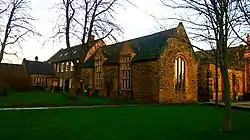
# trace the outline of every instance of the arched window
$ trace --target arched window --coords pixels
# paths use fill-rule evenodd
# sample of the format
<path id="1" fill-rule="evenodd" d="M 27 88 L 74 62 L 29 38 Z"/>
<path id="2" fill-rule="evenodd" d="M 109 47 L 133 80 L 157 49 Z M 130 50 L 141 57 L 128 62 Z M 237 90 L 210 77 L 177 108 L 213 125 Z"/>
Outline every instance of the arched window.
<path id="1" fill-rule="evenodd" d="M 178 58 L 175 61 L 175 91 L 180 92 L 186 91 L 185 90 L 185 71 L 186 73 L 185 63 L 184 59 L 180 57 L 176 57 Z"/>

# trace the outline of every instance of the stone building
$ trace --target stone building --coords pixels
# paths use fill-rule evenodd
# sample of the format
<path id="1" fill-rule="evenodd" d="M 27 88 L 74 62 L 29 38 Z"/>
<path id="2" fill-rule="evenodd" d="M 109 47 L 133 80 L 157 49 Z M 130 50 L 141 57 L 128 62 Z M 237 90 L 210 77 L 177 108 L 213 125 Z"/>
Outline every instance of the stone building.
<path id="1" fill-rule="evenodd" d="M 23 59 L 23 61 L 22 63 L 25 70 L 25 73 L 30 77 L 32 81 L 32 85 L 34 86 L 51 87 L 54 85 L 56 85 L 57 79 L 55 75 L 55 71 L 54 70 L 53 65 L 47 62 L 42 62 L 38 61 L 38 57 L 36 56 L 34 61 Z"/>
<path id="2" fill-rule="evenodd" d="M 250 60 L 249 62 L 250 56 L 250 52 L 249 47 L 246 46 L 248 45 L 238 45 L 240 46 L 231 47 L 228 49 L 229 57 L 229 68 L 228 70 L 230 86 L 231 100 L 236 101 L 240 99 L 243 95 L 250 92 L 250 71 L 250 66 L 249 68 Z M 216 98 L 216 91 L 215 93 L 216 84 L 215 80 L 216 78 L 215 69 L 216 71 L 215 64 L 215 59 L 213 55 L 215 53 L 211 50 L 207 50 L 206 53 L 200 51 L 196 52 L 199 64 L 198 81 L 198 97 L 200 101 L 204 101 L 215 100 Z M 219 67 L 218 70 L 218 98 L 221 102 L 223 99 L 223 92 L 222 77 Z M 249 35 L 247 38 L 248 42 L 249 40 Z"/>
<path id="3" fill-rule="evenodd" d="M 82 45 L 60 50 L 48 60 L 53 64 L 59 79 L 58 86 L 67 90 L 71 88 L 71 75 L 73 68 L 71 60 L 78 61 L 84 53 L 87 54 L 81 73 L 81 83 L 79 87 L 80 91 L 87 89 L 97 90 L 99 95 L 103 97 L 118 98 L 134 99 L 152 102 L 169 103 L 173 103 L 190 102 L 215 100 L 215 64 L 214 51 L 208 49 L 205 53 L 200 51 L 194 52 L 182 23 L 175 28 L 145 36 L 121 42 L 115 44 L 107 45 L 101 40 L 95 40 L 92 35 L 92 46 L 90 50 L 83 50 Z M 237 100 L 245 94 L 250 92 L 250 48 L 246 44 L 228 48 L 229 56 L 229 75 L 231 96 L 233 100 Z M 218 84 L 219 100 L 223 100 L 223 89 L 221 73 L 219 69 L 218 80 Z M 250 42 L 250 37 L 248 36 L 246 41 Z M 73 55 L 72 59 L 68 57 Z"/>
<path id="4" fill-rule="evenodd" d="M 52 64 L 54 68 L 56 75 L 57 79 L 58 77 L 58 82 L 57 86 L 62 90 L 66 91 L 67 92 L 73 87 L 72 80 L 72 74 L 74 70 L 73 61 L 75 61 L 78 63 L 83 54 L 86 54 L 85 49 L 80 45 L 76 45 L 78 46 L 70 47 L 72 48 L 61 49 L 48 60 L 48 62 Z M 92 47 L 87 53 L 86 59 L 87 59 L 95 53 L 98 48 L 103 46 L 106 44 L 101 40 L 94 40 L 94 36 L 92 36 L 91 39 L 91 44 L 93 44 Z M 83 81 L 83 77 L 86 75 L 84 74 L 81 75 L 82 79 L 79 87 L 80 91 L 83 91 L 84 87 Z"/>
<path id="5" fill-rule="evenodd" d="M 82 87 L 98 90 L 98 95 L 104 97 L 119 98 L 134 99 L 152 102 L 169 103 L 196 102 L 197 100 L 198 70 L 197 59 L 184 28 L 181 22 L 176 28 L 171 29 L 146 36 L 133 39 L 110 45 L 96 45 L 100 47 L 95 47 L 95 42 L 91 49 L 91 53 L 87 57 L 82 69 Z M 60 72 L 66 72 L 73 71 L 73 69 L 68 70 L 71 66 L 69 61 L 64 57 L 69 53 L 73 52 L 73 56 L 79 56 L 74 53 L 75 48 L 77 50 L 79 45 L 68 49 L 62 49 L 49 59 L 50 62 L 54 64 L 57 72 L 59 72 L 60 81 L 59 86 L 63 86 L 67 82 L 68 88 L 72 87 L 70 81 L 66 81 L 64 79 L 70 80 L 70 77 L 66 78 L 66 76 L 61 76 Z M 82 52 L 78 51 L 80 55 Z"/>

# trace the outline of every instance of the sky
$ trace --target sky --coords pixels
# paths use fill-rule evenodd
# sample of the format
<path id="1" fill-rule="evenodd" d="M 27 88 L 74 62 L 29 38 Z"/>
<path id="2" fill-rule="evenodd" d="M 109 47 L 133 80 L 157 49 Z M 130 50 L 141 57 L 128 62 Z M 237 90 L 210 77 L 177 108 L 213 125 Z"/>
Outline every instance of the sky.
<path id="1" fill-rule="evenodd" d="M 59 50 L 66 47 L 63 39 L 62 41 L 56 40 L 52 41 L 51 37 L 55 34 L 52 30 L 55 25 L 55 20 L 57 19 L 58 13 L 53 8 L 55 4 L 61 0 L 31 0 L 31 5 L 32 11 L 31 15 L 37 19 L 34 23 L 36 29 L 42 36 L 29 37 L 25 42 L 22 42 L 22 51 L 18 53 L 19 58 L 12 56 L 5 56 L 4 62 L 10 62 L 20 64 L 23 58 L 30 60 L 34 60 L 35 56 L 38 56 L 39 61 L 46 61 L 54 54 Z M 153 15 L 159 18 L 164 18 L 173 15 L 172 10 L 165 7 L 162 4 L 159 0 L 129 0 L 138 7 L 136 7 L 125 0 L 122 0 L 123 6 L 116 10 L 116 19 L 117 23 L 121 25 L 124 31 L 123 35 L 118 37 L 118 40 L 121 41 L 130 39 L 151 34 L 157 32 L 162 31 L 159 24 L 154 19 L 151 15 Z M 168 29 L 169 28 L 176 27 L 178 24 L 178 22 L 168 21 L 164 21 L 160 20 L 162 21 L 158 21 Z"/>

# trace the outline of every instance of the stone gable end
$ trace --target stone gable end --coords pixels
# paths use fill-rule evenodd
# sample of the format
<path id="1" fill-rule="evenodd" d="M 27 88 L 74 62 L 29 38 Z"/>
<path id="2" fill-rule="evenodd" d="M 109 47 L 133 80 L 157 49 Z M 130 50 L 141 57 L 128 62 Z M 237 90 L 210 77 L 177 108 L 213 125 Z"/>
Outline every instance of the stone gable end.
<path id="1" fill-rule="evenodd" d="M 192 48 L 190 44 L 187 36 L 183 26 L 179 25 L 176 32 L 175 36 L 168 39 L 167 44 L 165 48 L 162 52 L 159 61 L 160 68 L 159 73 L 160 80 L 159 85 L 159 102 L 162 103 L 185 103 L 196 102 L 197 100 L 197 87 L 198 79 L 197 75 L 198 69 L 198 64 Z M 185 64 L 185 76 L 184 74 L 185 80 L 185 91 L 176 91 L 175 87 L 176 83 L 175 74 L 175 60 L 179 57 L 180 57 L 184 60 Z"/>

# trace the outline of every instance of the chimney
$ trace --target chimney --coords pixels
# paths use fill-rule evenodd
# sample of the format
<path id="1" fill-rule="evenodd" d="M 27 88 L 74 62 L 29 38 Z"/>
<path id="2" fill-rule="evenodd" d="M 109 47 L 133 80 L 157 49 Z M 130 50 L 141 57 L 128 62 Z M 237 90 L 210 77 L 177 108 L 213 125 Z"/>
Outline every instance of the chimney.
<path id="1" fill-rule="evenodd" d="M 94 41 L 95 37 L 94 35 L 90 35 L 90 41 Z"/>
<path id="2" fill-rule="evenodd" d="M 36 56 L 35 59 L 35 61 L 38 61 L 38 56 Z"/>

